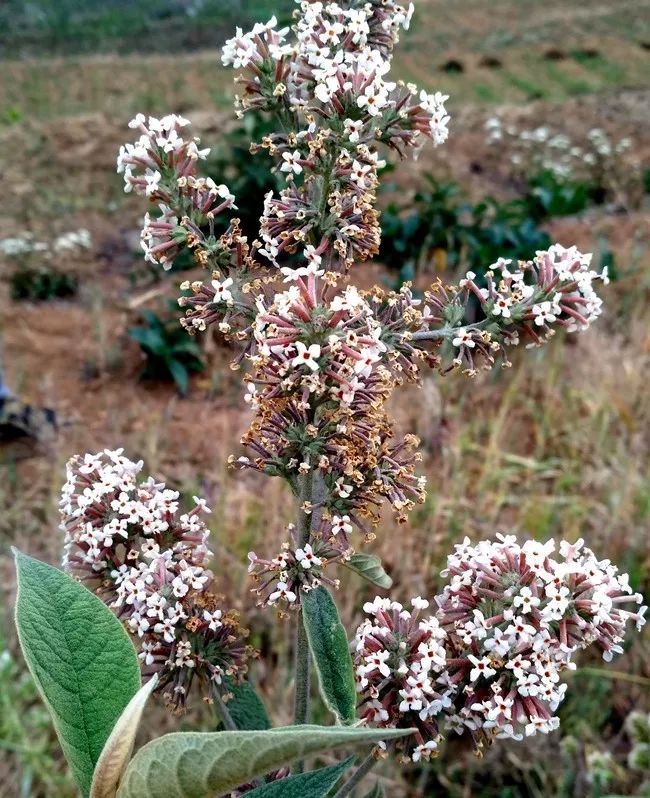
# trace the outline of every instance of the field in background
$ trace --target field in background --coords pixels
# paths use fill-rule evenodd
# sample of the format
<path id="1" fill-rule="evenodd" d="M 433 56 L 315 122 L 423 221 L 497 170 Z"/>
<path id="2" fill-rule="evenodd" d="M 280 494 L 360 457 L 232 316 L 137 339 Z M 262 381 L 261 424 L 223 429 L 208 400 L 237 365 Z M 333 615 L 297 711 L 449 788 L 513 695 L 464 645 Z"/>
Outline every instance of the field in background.
<path id="1" fill-rule="evenodd" d="M 125 34 L 123 8 L 146 9 L 154 3 L 102 3 L 119 25 L 68 17 L 68 31 L 91 25 L 97 34 L 93 57 L 75 54 L 50 24 L 38 27 L 15 16 L 12 42 L 3 9 L 0 60 L 1 239 L 29 230 L 37 239 L 84 228 L 90 231 L 93 247 L 61 262 L 80 276 L 77 299 L 43 304 L 11 302 L 8 279 L 15 262 L 0 257 L 0 349 L 12 386 L 29 400 L 56 408 L 62 424 L 58 436 L 34 456 L 0 466 L 0 569 L 3 607 L 13 603 L 13 573 L 7 551 L 10 544 L 55 563 L 60 553 L 56 505 L 66 459 L 74 452 L 120 446 L 187 497 L 199 492 L 210 500 L 219 583 L 256 631 L 255 644 L 280 652 L 275 660 L 264 659 L 255 673 L 280 722 L 288 722 L 291 689 L 290 628 L 255 608 L 244 573 L 247 550 L 274 551 L 289 518 L 285 491 L 269 479 L 228 471 L 224 464 L 248 423 L 237 376 L 226 368 L 230 354 L 212 340 L 202 342 L 209 370 L 193 380 L 189 398 L 181 400 L 170 385 L 147 386 L 138 380 L 141 354 L 125 333 L 143 306 L 159 309 L 175 295 L 174 280 L 143 288 L 137 280 L 141 202 L 125 196 L 113 168 L 117 146 L 130 135 L 125 125 L 135 111 L 186 113 L 207 145 L 218 144 L 230 122 L 231 75 L 220 68 L 216 50 L 187 50 L 219 43 L 240 18 L 275 4 L 227 3 L 227 16 L 206 18 L 198 43 L 189 36 L 195 22 L 180 1 L 171 17 L 155 20 L 142 13 Z M 619 278 L 606 289 L 607 313 L 588 334 L 535 351 L 518 352 L 512 369 L 467 381 L 459 377 L 426 379 L 424 390 L 399 394 L 393 411 L 402 429 L 416 430 L 423 441 L 429 497 L 406 529 L 394 530 L 388 516 L 375 545 L 395 580 L 395 595 L 434 594 L 446 551 L 466 534 L 475 538 L 503 531 L 536 536 L 584 537 L 600 554 L 620 563 L 637 589 L 650 590 L 650 395 L 646 387 L 650 368 L 650 210 L 647 200 L 629 213 L 608 205 L 550 223 L 552 237 L 587 250 L 612 249 Z M 408 194 L 424 170 L 458 180 L 471 197 L 516 195 L 517 187 L 506 181 L 490 161 L 483 123 L 493 113 L 531 128 L 551 121 L 573 134 L 601 124 L 616 137 L 628 136 L 639 160 L 650 163 L 650 0 L 578 3 L 555 0 L 419 0 L 415 21 L 396 62 L 398 75 L 451 94 L 452 136 L 447 146 L 401 169 L 401 186 Z M 642 776 L 625 767 L 629 743 L 622 721 L 633 708 L 649 710 L 650 642 L 647 631 L 612 667 L 590 659 L 595 672 L 574 678 L 563 714 L 563 733 L 526 745 L 496 745 L 482 762 L 452 743 L 435 766 L 440 793 L 457 798 L 596 798 L 607 794 L 636 795 Z M 0 796 L 68 798 L 74 795 L 40 703 L 23 671 L 8 611 L 0 620 L 0 731 Z M 408 783 L 384 780 L 389 798 L 429 798 L 436 783 L 426 770 L 410 774 Z M 346 578 L 341 591 L 344 619 L 352 626 L 369 591 Z M 596 786 L 593 761 L 602 754 L 612 774 L 609 791 Z M 381 266 L 358 266 L 355 278 L 365 284 L 386 278 Z M 186 728 L 209 728 L 209 715 L 201 712 L 179 721 Z M 15 56 L 49 52 L 60 47 L 68 53 L 43 60 Z M 151 729 L 177 724 L 161 713 L 149 720 Z"/>

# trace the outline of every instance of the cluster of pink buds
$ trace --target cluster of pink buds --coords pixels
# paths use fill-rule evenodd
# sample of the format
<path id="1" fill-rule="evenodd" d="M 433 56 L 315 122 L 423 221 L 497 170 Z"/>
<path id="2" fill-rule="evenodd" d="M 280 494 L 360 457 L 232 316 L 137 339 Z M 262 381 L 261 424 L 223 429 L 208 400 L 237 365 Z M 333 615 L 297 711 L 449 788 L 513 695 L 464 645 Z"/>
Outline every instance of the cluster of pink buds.
<path id="1" fill-rule="evenodd" d="M 476 375 L 479 365 L 490 369 L 499 354 L 504 365 L 509 365 L 505 347 L 525 341 L 529 347 L 541 345 L 561 327 L 568 332 L 584 331 L 602 312 L 602 301 L 595 292 L 593 284 L 596 279 L 608 283 L 607 269 L 598 274 L 590 268 L 591 255 L 581 253 L 574 246 L 567 249 L 556 243 L 547 251 L 538 251 L 533 261 L 520 262 L 513 266 L 511 261 L 501 258 L 486 272 L 487 287 L 481 289 L 476 281 L 476 275 L 471 271 L 454 287 L 436 286 L 426 294 L 422 329 L 413 333 L 408 329 L 404 334 L 404 343 L 413 346 L 422 341 L 446 339 L 449 364 L 445 368 L 461 368 L 469 375 Z M 470 294 L 480 302 L 485 319 L 469 325 L 463 323 Z"/>
<path id="2" fill-rule="evenodd" d="M 119 451 L 108 451 L 72 458 L 67 465 L 67 481 L 63 487 L 61 505 L 62 528 L 65 533 L 64 567 L 80 579 L 112 608 L 140 644 L 139 656 L 146 671 L 160 673 L 160 689 L 170 688 L 166 694 L 173 706 L 183 706 L 192 682 L 196 679 L 210 685 L 220 685 L 225 675 L 236 677 L 245 671 L 249 651 L 244 641 L 246 632 L 240 628 L 235 613 L 223 611 L 220 599 L 209 590 L 214 579 L 206 564 L 212 555 L 207 545 L 209 532 L 200 514 L 210 511 L 203 500 L 195 497 L 195 508 L 188 513 L 179 513 L 179 494 L 152 480 L 136 481 L 143 462 L 133 463 Z"/>
<path id="3" fill-rule="evenodd" d="M 444 575 L 451 580 L 438 599 L 440 623 L 448 632 L 450 681 L 461 686 L 452 720 L 461 728 L 514 738 L 555 729 L 560 721 L 553 714 L 564 694 L 565 686 L 560 684 L 560 675 L 568 668 L 575 668 L 572 658 L 577 651 L 596 643 L 607 660 L 620 651 L 627 621 L 635 620 L 639 629 L 643 624 L 645 608 L 636 613 L 620 608 L 626 602 L 640 604 L 642 596 L 631 591 L 627 577 L 608 561 L 598 561 L 590 549 L 584 548 L 582 539 L 574 544 L 560 542 L 559 557 L 554 557 L 555 541 L 518 543 L 514 537 L 499 537 L 497 541 L 484 541 L 472 546 L 467 538 L 449 558 Z"/>
<path id="4" fill-rule="evenodd" d="M 595 643 L 608 661 L 621 650 L 628 622 L 633 621 L 639 631 L 645 623 L 646 606 L 631 611 L 620 606 L 629 603 L 641 605 L 642 595 L 632 593 L 628 579 L 609 560 L 599 561 L 580 539 L 574 544 L 561 541 L 557 557 L 555 541 L 518 543 L 514 537 L 498 535 L 496 541 L 482 541 L 473 546 L 467 538 L 456 547 L 441 575 L 450 581 L 437 598 L 436 627 L 444 651 L 436 677 L 442 703 L 436 705 L 436 727 L 472 735 L 477 748 L 496 737 L 517 739 L 557 729 L 560 719 L 554 714 L 567 689 L 560 681 L 564 671 L 577 668 L 573 658 L 581 650 Z M 383 702 L 379 716 L 367 715 L 369 721 L 385 725 L 414 725 L 419 730 L 418 745 L 422 745 L 423 728 L 408 714 L 413 708 L 396 696 Z M 384 632 L 373 631 L 370 638 L 376 649 L 377 667 L 387 681 L 379 683 L 385 691 L 394 675 L 383 662 L 391 662 L 385 646 L 378 645 Z M 387 600 L 379 599 L 364 608 L 380 618 L 382 627 L 398 624 L 400 612 L 378 614 L 377 610 L 393 606 Z M 367 621 L 357 632 L 356 648 L 370 664 L 372 651 L 366 643 L 367 630 L 375 627 Z M 366 703 L 374 698 L 363 665 L 357 671 L 359 688 Z M 427 741 L 433 751 L 438 738 L 434 735 Z"/>
<path id="5" fill-rule="evenodd" d="M 360 696 L 360 717 L 370 725 L 386 728 L 415 728 L 414 739 L 408 738 L 405 747 L 413 761 L 430 758 L 437 749 L 439 733 L 439 717 L 451 706 L 453 690 L 446 681 L 446 652 L 444 644 L 446 633 L 434 616 L 420 617 L 429 606 L 429 602 L 419 597 L 412 599 L 410 612 L 397 602 L 378 597 L 372 602 L 364 605 L 364 612 L 370 616 L 357 629 L 353 645 L 357 685 Z"/>
<path id="6" fill-rule="evenodd" d="M 278 168 L 290 183 L 277 197 L 267 196 L 258 251 L 273 263 L 284 250 L 290 253 L 311 240 L 326 244 L 327 269 L 340 261 L 346 269 L 356 260 L 365 260 L 377 253 L 380 235 L 376 205 L 377 170 L 384 165 L 375 148 L 381 142 L 401 153 L 417 146 L 422 135 L 438 144 L 446 141 L 449 118 L 445 109 L 446 96 L 438 92 L 431 94 L 388 80 L 393 48 L 398 40 L 399 29 L 408 27 L 414 6 L 407 9 L 392 2 L 373 1 L 360 5 L 301 2 L 291 42 L 287 41 L 288 29 L 276 31 L 277 20 L 255 27 L 249 35 L 240 32 L 223 47 L 222 62 L 243 71 L 238 80 L 245 89 L 238 101 L 243 113 L 251 109 L 273 113 L 282 121 L 285 132 L 268 135 L 260 144 L 278 159 Z"/>
<path id="7" fill-rule="evenodd" d="M 185 139 L 181 134 L 190 121 L 174 114 L 159 119 L 138 114 L 130 123 L 130 127 L 140 131 L 140 137 L 135 143 L 122 146 L 117 161 L 117 171 L 124 174 L 125 192 L 135 191 L 148 197 L 151 202 L 157 203 L 160 214 L 155 218 L 147 213 L 141 236 L 145 259 L 168 270 L 183 247 L 193 250 L 197 261 L 204 265 L 212 260 L 218 268 L 230 263 L 229 251 L 224 254 L 223 242 L 214 234 L 214 219 L 226 210 L 236 209 L 235 198 L 225 184 L 216 184 L 210 177 L 197 177 L 197 161 L 207 157 L 209 149 L 198 149 L 199 138 Z"/>
<path id="8" fill-rule="evenodd" d="M 296 545 L 295 528 L 290 524 L 289 531 L 293 542 L 285 542 L 280 553 L 270 560 L 262 558 L 252 552 L 248 553 L 249 566 L 248 570 L 257 584 L 254 592 L 262 598 L 260 604 L 268 606 L 278 606 L 286 609 L 297 608 L 300 604 L 302 594 L 323 584 L 337 590 L 340 583 L 326 576 L 325 569 L 334 562 L 341 559 L 341 554 L 330 545 L 319 539 L 315 539 L 312 544 Z"/>
<path id="9" fill-rule="evenodd" d="M 323 541 L 331 543 L 344 556 L 351 550 L 349 536 L 354 524 L 370 537 L 366 519 L 375 524 L 382 497 L 386 498 L 401 521 L 410 509 L 424 498 L 424 479 L 414 475 L 416 439 L 409 435 L 401 442 L 392 441 L 392 427 L 386 415 L 385 402 L 401 375 L 394 372 L 400 356 L 389 348 L 396 337 L 389 327 L 386 333 L 374 315 L 371 296 L 367 300 L 353 285 L 336 292 L 336 275 L 322 273 L 313 252 L 310 265 L 296 270 L 283 269 L 290 287 L 274 296 L 269 304 L 258 296 L 257 315 L 253 323 L 255 346 L 249 357 L 255 372 L 246 398 L 257 413 L 243 441 L 257 456 L 239 458 L 236 464 L 282 476 L 295 487 L 302 475 L 318 474 L 326 488 L 320 501 L 311 504 L 320 510 L 320 521 L 312 531 Z"/>

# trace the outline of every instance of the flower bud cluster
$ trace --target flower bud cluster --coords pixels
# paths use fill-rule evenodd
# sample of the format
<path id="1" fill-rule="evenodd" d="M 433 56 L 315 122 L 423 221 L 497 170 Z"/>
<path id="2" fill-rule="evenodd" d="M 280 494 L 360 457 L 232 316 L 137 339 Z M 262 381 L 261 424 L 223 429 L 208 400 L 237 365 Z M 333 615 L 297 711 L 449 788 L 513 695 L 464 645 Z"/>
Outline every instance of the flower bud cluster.
<path id="1" fill-rule="evenodd" d="M 512 261 L 501 258 L 486 272 L 486 287 L 479 287 L 474 272 L 469 271 L 456 287 L 437 286 L 426 294 L 422 330 L 413 335 L 407 330 L 404 335 L 406 344 L 432 339 L 442 342 L 443 336 L 452 343 L 444 369 L 461 368 L 470 375 L 476 374 L 479 367 L 490 368 L 498 355 L 505 365 L 509 365 L 505 347 L 525 341 L 528 346 L 539 346 L 551 337 L 559 327 L 571 333 L 584 330 L 602 313 L 602 303 L 593 286 L 596 279 L 608 284 L 607 270 L 598 273 L 590 268 L 592 254 L 583 254 L 574 247 L 567 248 L 555 243 L 549 250 L 537 252 L 534 260 L 511 265 Z M 469 325 L 464 324 L 465 310 L 472 295 L 480 304 L 485 320 Z"/>
<path id="2" fill-rule="evenodd" d="M 456 547 L 441 575 L 449 580 L 442 593 L 435 599 L 438 606 L 435 619 L 444 651 L 436 681 L 444 687 L 436 721 L 442 729 L 470 734 L 478 747 L 496 737 L 517 739 L 557 729 L 560 719 L 554 714 L 567 689 L 560 681 L 563 672 L 577 668 L 573 658 L 581 650 L 595 643 L 607 661 L 621 651 L 628 621 L 635 621 L 638 631 L 644 626 L 646 606 L 633 610 L 622 608 L 625 603 L 640 605 L 642 596 L 631 591 L 628 577 L 607 560 L 599 561 L 580 539 L 574 544 L 561 541 L 557 555 L 555 541 L 518 543 L 514 537 L 498 535 L 496 541 L 482 541 L 473 546 L 467 538 Z M 380 661 L 390 662 L 390 650 L 376 641 L 390 637 L 389 631 L 397 616 L 379 615 L 375 607 L 391 607 L 387 600 L 381 599 L 363 609 L 373 614 L 384 630 L 373 634 L 374 652 L 366 645 L 368 620 L 359 628 L 355 641 L 358 662 L 357 675 L 363 706 L 376 699 L 368 681 L 363 664 L 372 653 Z M 424 730 L 411 715 L 413 708 L 420 709 L 419 694 L 413 707 L 395 697 L 382 703 L 381 725 L 399 726 L 415 725 L 418 730 L 416 756 L 420 755 Z M 382 664 L 380 694 L 396 676 Z M 434 751 L 436 735 L 426 740 Z"/>
<path id="3" fill-rule="evenodd" d="M 63 567 L 79 578 L 115 612 L 139 643 L 139 656 L 146 671 L 160 673 L 160 690 L 170 686 L 166 695 L 173 706 L 182 707 L 194 678 L 204 683 L 219 685 L 225 675 L 236 677 L 245 671 L 249 652 L 244 642 L 246 631 L 240 628 L 236 615 L 223 609 L 220 598 L 210 591 L 214 577 L 206 565 L 213 554 L 208 547 L 209 533 L 201 515 L 210 511 L 203 500 L 195 497 L 196 507 L 188 513 L 179 513 L 179 493 L 153 480 L 136 481 L 143 462 L 132 462 L 119 451 L 107 451 L 72 458 L 67 465 L 67 481 L 63 487 L 61 505 L 62 529 L 65 533 Z"/>
<path id="4" fill-rule="evenodd" d="M 451 704 L 453 689 L 446 682 L 446 652 L 444 644 L 446 633 L 434 616 L 420 617 L 430 603 L 418 597 L 411 600 L 411 610 L 405 609 L 400 603 L 376 596 L 374 602 L 364 604 L 364 610 L 370 617 L 359 626 L 353 644 L 357 688 L 361 696 L 360 717 L 370 725 L 382 728 L 416 728 L 413 739 L 409 738 L 407 744 L 411 760 L 429 759 L 437 749 L 439 734 L 438 718 Z"/>
<path id="5" fill-rule="evenodd" d="M 318 474 L 325 487 L 324 496 L 312 504 L 320 510 L 320 519 L 313 532 L 345 556 L 351 554 L 349 536 L 354 524 L 370 537 L 368 523 L 375 525 L 382 498 L 388 499 L 399 520 L 405 520 L 408 511 L 424 498 L 424 480 L 413 475 L 417 439 L 408 435 L 402 443 L 392 441 L 393 430 L 384 405 L 400 375 L 392 366 L 399 363 L 399 354 L 391 351 L 393 332 L 384 329 L 374 315 L 371 297 L 365 298 L 353 285 L 335 292 L 336 275 L 322 273 L 315 252 L 309 265 L 295 270 L 283 269 L 290 286 L 267 303 L 258 296 L 258 313 L 252 326 L 256 345 L 249 358 L 255 370 L 246 399 L 255 410 L 255 417 L 243 441 L 256 456 L 239 458 L 236 464 L 284 477 L 293 487 L 304 474 Z"/>
<path id="6" fill-rule="evenodd" d="M 142 134 L 135 143 L 122 146 L 117 161 L 117 172 L 124 174 L 125 192 L 134 191 L 145 196 L 158 207 L 159 213 L 157 217 L 146 214 L 141 237 L 141 244 L 147 261 L 160 265 L 168 271 L 182 249 L 188 246 L 199 264 L 216 268 L 229 267 L 231 260 L 231 252 L 214 232 L 214 220 L 226 210 L 236 209 L 235 198 L 225 184 L 216 184 L 210 177 L 197 177 L 197 162 L 209 155 L 209 149 L 199 149 L 199 138 L 185 139 L 182 134 L 189 121 L 176 115 L 169 115 L 159 119 L 138 114 L 128 125 Z M 237 225 L 233 222 L 229 233 L 237 232 Z"/>
<path id="7" fill-rule="evenodd" d="M 286 609 L 297 608 L 301 601 L 301 595 L 322 585 L 337 589 L 340 583 L 326 576 L 325 571 L 328 565 L 342 558 L 341 554 L 324 541 L 317 539 L 311 544 L 296 545 L 295 528 L 291 524 L 288 530 L 291 536 L 292 542 L 285 542 L 279 554 L 270 560 L 259 557 L 253 551 L 248 554 L 249 566 L 248 570 L 257 585 L 255 592 L 261 597 L 260 606 L 278 606 Z"/>
<path id="8" fill-rule="evenodd" d="M 401 152 L 419 145 L 422 135 L 439 144 L 447 139 L 449 118 L 445 109 L 446 95 L 432 94 L 388 80 L 392 54 L 400 28 L 408 28 L 413 9 L 375 0 L 362 5 L 300 2 L 291 42 L 287 40 L 288 29 L 276 30 L 276 18 L 244 35 L 240 30 L 223 48 L 222 63 L 244 70 L 238 79 L 245 91 L 238 99 L 241 114 L 252 109 L 273 113 L 281 120 L 283 132 L 269 135 L 259 144 L 274 156 L 289 185 L 277 197 L 267 196 L 258 251 L 273 263 L 283 251 L 291 253 L 303 243 L 327 242 L 328 268 L 336 268 L 335 258 L 346 269 L 356 260 L 365 260 L 378 252 L 380 233 L 376 204 L 377 171 L 386 163 L 380 160 L 375 147 L 381 142 Z"/>

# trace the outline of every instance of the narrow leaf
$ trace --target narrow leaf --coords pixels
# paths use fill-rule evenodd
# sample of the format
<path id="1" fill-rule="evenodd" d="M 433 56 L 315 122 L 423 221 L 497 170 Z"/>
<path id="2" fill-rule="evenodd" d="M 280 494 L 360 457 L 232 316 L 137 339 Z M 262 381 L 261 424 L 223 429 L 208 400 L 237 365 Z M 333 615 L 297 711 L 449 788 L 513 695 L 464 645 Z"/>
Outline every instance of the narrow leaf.
<path id="1" fill-rule="evenodd" d="M 239 684 L 226 677 L 225 684 L 228 692 L 232 694 L 233 698 L 227 702 L 227 707 L 234 722 L 239 730 L 265 730 L 272 726 L 265 705 L 248 680 Z"/>
<path id="2" fill-rule="evenodd" d="M 246 793 L 246 798 L 323 798 L 327 795 L 345 771 L 354 762 L 354 756 L 343 762 L 313 771 L 292 776 L 263 786 Z"/>
<path id="3" fill-rule="evenodd" d="M 214 798 L 288 764 L 292 761 L 340 747 L 349 748 L 356 745 L 394 739 L 410 734 L 414 730 L 305 726 L 293 726 L 260 731 L 228 731 L 212 733 L 179 733 L 167 734 L 148 743 L 137 752 L 128 766 L 117 793 L 118 798 Z"/>
<path id="4" fill-rule="evenodd" d="M 80 584 L 59 570 L 15 551 L 18 588 L 16 606 L 16 622 L 20 643 L 28 666 L 50 712 L 64 753 L 84 796 L 89 794 L 94 769 L 112 729 L 128 703 L 140 686 L 140 668 L 134 648 L 121 623 L 100 600 Z"/>
<path id="5" fill-rule="evenodd" d="M 348 560 L 343 562 L 344 565 L 355 572 L 363 578 L 380 588 L 387 589 L 391 587 L 393 583 L 391 578 L 384 569 L 381 559 L 377 556 L 373 554 L 361 554 L 355 554 Z"/>
<path id="6" fill-rule="evenodd" d="M 385 798 L 385 792 L 382 785 L 378 781 L 373 788 L 366 794 L 365 798 Z"/>
<path id="7" fill-rule="evenodd" d="M 158 681 L 158 676 L 154 675 L 133 697 L 116 723 L 105 745 L 94 772 L 90 794 L 90 798 L 115 798 L 119 782 L 131 757 L 136 735 L 144 708 Z"/>
<path id="8" fill-rule="evenodd" d="M 345 630 L 340 620 L 336 606 L 328 590 L 322 586 L 306 593 L 302 598 L 302 613 L 309 644 L 318 674 L 321 694 L 327 706 L 335 715 L 339 723 L 348 724 L 354 722 L 356 715 L 356 690 L 353 666 Z"/>

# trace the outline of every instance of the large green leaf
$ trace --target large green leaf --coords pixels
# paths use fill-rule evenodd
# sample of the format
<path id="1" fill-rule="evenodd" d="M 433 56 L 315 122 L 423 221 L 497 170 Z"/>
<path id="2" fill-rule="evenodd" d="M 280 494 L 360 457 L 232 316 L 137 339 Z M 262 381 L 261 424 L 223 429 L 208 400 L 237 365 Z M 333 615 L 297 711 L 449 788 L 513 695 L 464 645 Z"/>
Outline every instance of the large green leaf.
<path id="1" fill-rule="evenodd" d="M 15 551 L 18 585 L 16 620 L 20 643 L 29 668 L 53 718 L 55 728 L 68 762 L 84 795 L 89 794 L 94 769 L 113 727 L 127 705 L 140 686 L 140 670 L 135 650 L 121 623 L 100 600 L 80 584 L 59 570 Z"/>
<path id="2" fill-rule="evenodd" d="M 393 583 L 391 578 L 384 569 L 381 559 L 377 556 L 373 554 L 358 553 L 351 556 L 348 560 L 344 560 L 343 564 L 371 583 L 383 589 L 389 589 Z"/>
<path id="3" fill-rule="evenodd" d="M 354 762 L 354 756 L 344 762 L 317 770 L 292 776 L 263 786 L 246 793 L 246 798 L 324 798 L 336 783 L 345 771 Z"/>
<path id="4" fill-rule="evenodd" d="M 234 722 L 239 730 L 265 730 L 272 726 L 265 706 L 260 697 L 248 681 L 238 684 L 226 676 L 225 683 L 227 691 L 233 695 L 232 699 L 228 701 L 227 707 Z"/>
<path id="5" fill-rule="evenodd" d="M 393 739 L 410 734 L 414 730 L 305 726 L 279 728 L 262 731 L 228 731 L 212 733 L 191 732 L 167 734 L 147 744 L 136 753 L 128 766 L 117 794 L 118 798 L 210 798 L 227 793 L 235 788 L 299 759 L 331 749 Z"/>
<path id="6" fill-rule="evenodd" d="M 303 619 L 312 655 L 317 669 L 322 697 L 339 722 L 348 724 L 354 722 L 356 715 L 356 702 L 357 698 L 353 666 L 345 630 L 340 620 L 336 606 L 328 590 L 322 586 L 304 594 L 301 600 Z"/>

